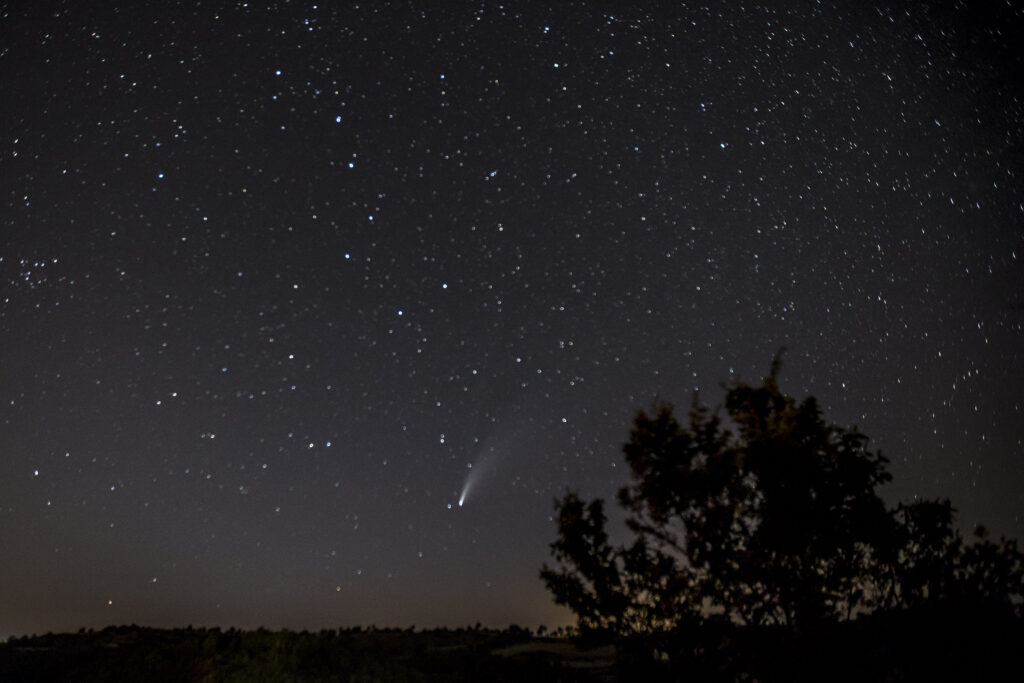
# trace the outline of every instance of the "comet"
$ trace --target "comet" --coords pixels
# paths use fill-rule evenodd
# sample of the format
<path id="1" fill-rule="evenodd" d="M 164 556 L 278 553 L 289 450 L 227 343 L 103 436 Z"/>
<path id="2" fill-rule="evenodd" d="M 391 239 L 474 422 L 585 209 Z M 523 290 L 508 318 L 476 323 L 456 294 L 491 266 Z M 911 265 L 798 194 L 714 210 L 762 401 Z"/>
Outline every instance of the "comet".
<path id="1" fill-rule="evenodd" d="M 496 438 L 489 438 L 476 449 L 475 456 L 466 466 L 469 471 L 466 476 L 458 500 L 458 506 L 463 507 L 477 487 L 482 487 L 495 478 L 501 454 L 513 450 L 515 445 L 519 441 L 518 432 L 512 432 Z"/>
<path id="2" fill-rule="evenodd" d="M 467 477 L 459 497 L 458 502 L 459 507 L 463 506 L 476 479 L 476 473 L 480 470 L 471 470 Z"/>

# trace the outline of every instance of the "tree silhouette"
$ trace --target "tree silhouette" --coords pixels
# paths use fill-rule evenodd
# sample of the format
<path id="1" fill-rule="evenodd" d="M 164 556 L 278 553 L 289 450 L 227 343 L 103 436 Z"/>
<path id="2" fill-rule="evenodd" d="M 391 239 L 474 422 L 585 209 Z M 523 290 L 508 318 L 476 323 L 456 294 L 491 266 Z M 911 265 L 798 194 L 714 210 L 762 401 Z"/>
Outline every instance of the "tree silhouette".
<path id="1" fill-rule="evenodd" d="M 886 601 L 887 605 L 910 608 L 947 598 L 955 592 L 957 561 L 963 551 L 963 542 L 954 526 L 955 512 L 949 500 L 922 500 L 909 505 L 899 505 L 894 512 L 897 549 L 893 562 L 890 590 L 892 598 Z"/>
<path id="2" fill-rule="evenodd" d="M 897 548 L 889 570 L 885 607 L 906 609 L 939 603 L 981 606 L 998 609 L 1020 617 L 1024 606 L 1024 557 L 1018 549 L 1016 541 L 1003 538 L 997 543 L 992 541 L 987 530 L 981 525 L 974 530 L 974 543 L 965 543 L 955 524 L 955 510 L 949 500 L 926 500 L 898 506 L 894 512 Z"/>
<path id="3" fill-rule="evenodd" d="M 677 419 L 672 405 L 660 401 L 637 414 L 623 451 L 632 479 L 617 494 L 632 538 L 624 545 L 611 544 L 602 500 L 587 502 L 571 491 L 556 503 L 558 536 L 551 546 L 555 567 L 544 565 L 540 574 L 556 601 L 575 612 L 581 633 L 628 637 L 665 633 L 712 620 L 737 626 L 784 627 L 803 633 L 820 624 L 844 622 L 869 612 L 918 606 L 949 598 L 996 601 L 1020 615 L 1023 558 L 1013 542 L 964 544 L 955 528 L 955 512 L 948 501 L 924 501 L 888 510 L 877 490 L 891 479 L 884 456 L 868 448 L 868 438 L 857 430 L 826 423 L 814 397 L 798 401 L 779 391 L 780 352 L 760 386 L 737 382 L 726 388 L 724 417 L 694 398 L 684 424 Z"/>

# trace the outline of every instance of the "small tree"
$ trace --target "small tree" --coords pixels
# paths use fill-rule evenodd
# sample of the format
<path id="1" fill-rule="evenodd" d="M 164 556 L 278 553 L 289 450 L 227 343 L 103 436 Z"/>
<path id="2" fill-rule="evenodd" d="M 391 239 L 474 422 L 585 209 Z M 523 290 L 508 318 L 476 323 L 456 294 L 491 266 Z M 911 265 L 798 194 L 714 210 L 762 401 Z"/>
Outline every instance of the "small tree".
<path id="1" fill-rule="evenodd" d="M 976 542 L 964 547 L 963 555 L 958 564 L 959 572 L 958 580 L 963 594 L 967 600 L 981 602 L 1007 610 L 1019 618 L 1024 616 L 1024 555 L 1019 551 L 1016 540 L 1003 538 L 997 543 L 990 540 L 988 530 L 979 525 L 974 532 Z"/>
<path id="2" fill-rule="evenodd" d="M 726 421 L 694 398 L 685 426 L 677 420 L 672 405 L 658 401 L 650 410 L 639 412 L 623 450 L 633 481 L 618 492 L 634 541 L 626 548 L 609 545 L 601 501 L 586 504 L 572 493 L 557 502 L 559 538 L 551 547 L 559 568 L 543 567 L 542 576 L 558 602 L 578 613 L 581 628 L 631 633 L 672 628 L 688 618 L 719 614 L 736 623 L 805 625 L 826 618 L 846 618 L 872 601 L 867 580 L 874 548 L 890 535 L 890 519 L 875 489 L 890 479 L 883 456 L 867 449 L 867 436 L 824 422 L 813 397 L 799 403 L 780 392 L 777 381 L 781 363 L 778 356 L 760 387 L 738 382 L 729 388 L 725 397 Z"/>
<path id="3" fill-rule="evenodd" d="M 1024 605 L 1024 557 L 1018 549 L 1016 541 L 1003 538 L 997 543 L 992 541 L 987 530 L 981 525 L 974 530 L 974 543 L 965 543 L 955 524 L 955 510 L 949 500 L 920 500 L 908 505 L 899 505 L 893 512 L 895 523 L 895 551 L 887 568 L 889 574 L 884 605 L 889 608 L 910 609 L 929 604 L 973 605 L 1001 609 L 1020 616 Z"/>

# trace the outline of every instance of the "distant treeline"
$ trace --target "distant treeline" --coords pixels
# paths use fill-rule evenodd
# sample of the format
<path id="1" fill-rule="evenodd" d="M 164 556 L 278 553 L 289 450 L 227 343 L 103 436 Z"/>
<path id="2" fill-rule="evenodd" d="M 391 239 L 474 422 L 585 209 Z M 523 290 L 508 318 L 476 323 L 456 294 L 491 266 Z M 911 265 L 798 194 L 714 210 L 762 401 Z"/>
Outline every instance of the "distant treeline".
<path id="1" fill-rule="evenodd" d="M 0 646 L 0 682 L 15 683 L 142 681 L 153 683 L 193 681 L 208 683 L 275 683 L 350 682 L 429 683 L 445 681 L 492 681 L 496 682 L 595 681 L 593 670 L 565 666 L 560 657 L 542 649 L 506 655 L 502 651 L 534 640 L 529 630 L 514 626 L 503 631 L 475 628 L 425 630 L 357 627 L 308 632 L 206 628 L 158 629 L 133 626 L 108 627 L 100 631 L 82 630 L 75 634 L 53 634 L 13 637 Z"/>

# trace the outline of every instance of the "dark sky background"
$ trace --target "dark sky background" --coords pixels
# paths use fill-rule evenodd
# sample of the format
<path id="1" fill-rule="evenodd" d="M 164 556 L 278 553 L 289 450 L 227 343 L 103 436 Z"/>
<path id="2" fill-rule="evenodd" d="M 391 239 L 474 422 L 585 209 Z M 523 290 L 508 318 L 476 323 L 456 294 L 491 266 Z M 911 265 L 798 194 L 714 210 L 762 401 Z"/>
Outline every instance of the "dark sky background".
<path id="1" fill-rule="evenodd" d="M 663 4 L 659 3 L 265 2 L 239 3 L 4 2 L 0 22 L 2 222 L 0 256 L 0 636 L 122 623 L 316 628 L 346 625 L 565 624 L 536 574 L 555 535 L 551 501 L 569 487 L 607 498 L 626 480 L 619 450 L 635 410 L 658 394 L 685 406 L 696 388 L 710 404 L 722 398 L 721 381 L 763 377 L 776 350 L 786 345 L 783 390 L 817 397 L 831 422 L 859 425 L 892 460 L 888 500 L 949 496 L 966 530 L 983 521 L 997 534 L 1024 538 L 1024 237 L 1022 12 L 1011 3 L 925 3 L 872 7 L 864 2 Z"/>

